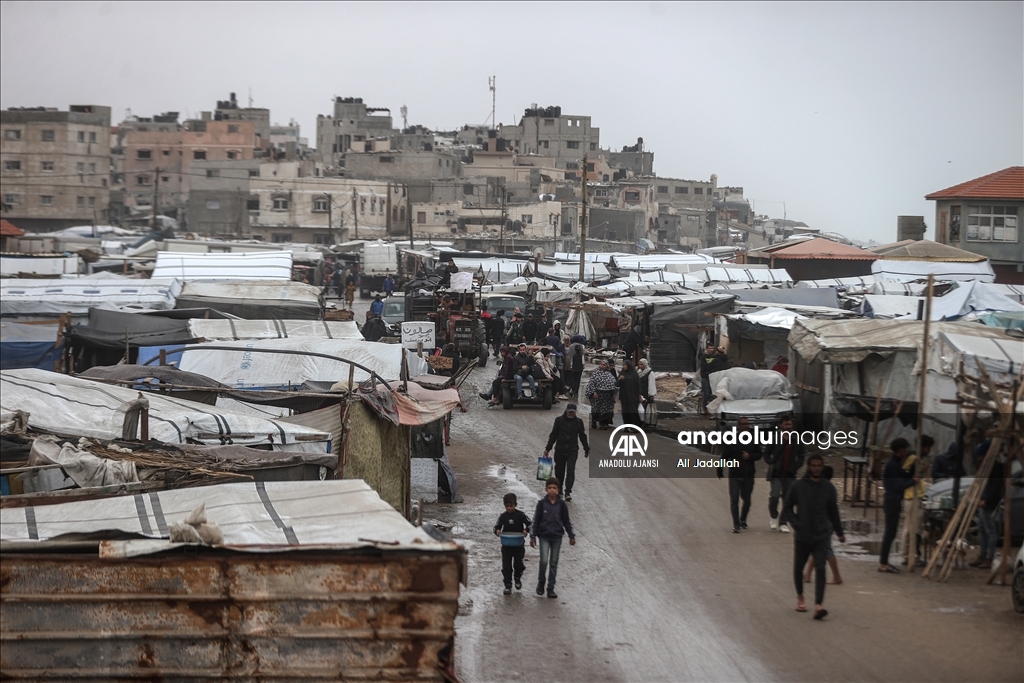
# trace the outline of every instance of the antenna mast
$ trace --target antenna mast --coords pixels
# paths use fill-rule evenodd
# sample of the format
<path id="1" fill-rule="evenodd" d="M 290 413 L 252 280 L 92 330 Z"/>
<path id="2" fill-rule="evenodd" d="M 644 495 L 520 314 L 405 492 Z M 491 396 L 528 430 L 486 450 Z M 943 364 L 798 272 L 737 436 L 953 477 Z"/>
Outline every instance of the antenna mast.
<path id="1" fill-rule="evenodd" d="M 403 121 L 403 129 L 408 129 L 407 119 L 407 115 L 408 111 L 407 106 L 403 104 L 400 109 L 400 113 L 402 117 Z"/>
<path id="2" fill-rule="evenodd" d="M 496 75 L 488 78 L 489 89 L 492 94 L 492 111 L 490 119 L 491 125 L 492 128 L 496 128 Z"/>

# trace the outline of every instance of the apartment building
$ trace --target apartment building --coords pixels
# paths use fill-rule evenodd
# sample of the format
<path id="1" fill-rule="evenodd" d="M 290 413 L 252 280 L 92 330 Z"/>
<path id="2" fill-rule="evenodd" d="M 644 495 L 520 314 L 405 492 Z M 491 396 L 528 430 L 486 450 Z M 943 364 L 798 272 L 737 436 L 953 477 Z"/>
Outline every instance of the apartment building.
<path id="1" fill-rule="evenodd" d="M 108 221 L 110 165 L 110 107 L 95 105 L 71 105 L 67 111 L 50 108 L 13 108 L 0 112 L 0 170 L 2 181 L 2 216 L 29 232 L 46 232 L 84 224 L 102 224 Z"/>
<path id="2" fill-rule="evenodd" d="M 535 105 L 526 109 L 522 118 L 517 125 L 499 125 L 498 137 L 506 139 L 506 144 L 520 154 L 535 154 L 554 157 L 556 168 L 578 170 L 584 154 L 596 157 L 600 147 L 600 129 L 591 125 L 591 117 L 579 115 L 563 115 L 559 106 L 540 108 Z"/>
<path id="3" fill-rule="evenodd" d="M 186 222 L 189 231 L 210 236 L 248 236 L 250 231 L 250 215 L 258 210 L 258 196 L 250 194 L 250 184 L 252 179 L 259 176 L 260 165 L 267 162 L 261 159 L 239 160 L 196 160 L 192 162 L 192 176 L 187 204 Z"/>
<path id="4" fill-rule="evenodd" d="M 316 148 L 324 164 L 332 168 L 341 167 L 346 153 L 351 150 L 360 152 L 367 151 L 364 143 L 380 138 L 389 138 L 398 133 L 393 126 L 390 109 L 379 107 L 368 107 L 361 98 L 347 97 L 336 97 L 333 102 L 334 108 L 332 116 L 317 116 Z"/>

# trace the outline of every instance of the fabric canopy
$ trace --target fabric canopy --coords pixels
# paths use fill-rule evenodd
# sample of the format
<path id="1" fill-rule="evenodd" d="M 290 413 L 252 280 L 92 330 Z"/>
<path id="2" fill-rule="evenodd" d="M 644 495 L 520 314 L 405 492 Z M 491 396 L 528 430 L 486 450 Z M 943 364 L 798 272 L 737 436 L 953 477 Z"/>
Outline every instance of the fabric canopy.
<path id="1" fill-rule="evenodd" d="M 175 277 L 183 281 L 202 280 L 291 280 L 293 256 L 291 251 L 275 251 L 244 253 L 187 253 L 162 251 L 157 253 L 157 258 L 152 277 Z"/>
<path id="2" fill-rule="evenodd" d="M 200 281 L 188 282 L 182 288 L 177 301 L 177 308 L 212 308 L 247 319 L 262 320 L 266 319 L 285 320 L 291 319 L 308 320 L 318 320 L 323 317 L 320 290 L 310 285 L 288 280 L 263 280 L 259 281 L 224 281 L 216 282 Z"/>
<path id="3" fill-rule="evenodd" d="M 363 337 L 354 321 L 296 320 L 224 320 L 190 319 L 187 326 L 195 339 L 216 340 L 234 340 L 309 337 L 328 339 L 349 339 L 362 340 Z"/>
<path id="4" fill-rule="evenodd" d="M 959 281 L 968 281 L 972 280 L 991 283 L 995 278 L 994 272 L 989 262 L 985 260 L 972 263 L 965 262 L 892 260 L 885 259 L 872 262 L 872 274 L 878 277 L 883 277 L 890 280 L 906 281 L 925 279 L 930 273 L 936 280 Z"/>
<path id="5" fill-rule="evenodd" d="M 55 325 L 32 325 L 6 322 L 0 323 L 0 369 L 36 368 L 54 371 L 56 362 L 61 356 L 62 343 L 58 344 L 57 339 L 58 331 Z"/>
<path id="6" fill-rule="evenodd" d="M 126 344 L 132 347 L 160 345 L 182 345 L 196 341 L 196 337 L 188 331 L 188 321 L 98 308 L 90 308 L 87 324 L 73 326 L 70 338 L 77 344 L 116 349 L 124 349 Z"/>

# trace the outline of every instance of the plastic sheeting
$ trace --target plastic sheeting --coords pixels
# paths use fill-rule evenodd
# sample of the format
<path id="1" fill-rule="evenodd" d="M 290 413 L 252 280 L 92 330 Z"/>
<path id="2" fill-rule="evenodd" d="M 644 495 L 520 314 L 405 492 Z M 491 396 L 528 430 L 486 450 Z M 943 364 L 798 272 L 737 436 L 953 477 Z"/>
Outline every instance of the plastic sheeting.
<path id="1" fill-rule="evenodd" d="M 993 282 L 995 278 L 994 272 L 988 260 L 973 263 L 955 262 L 888 260 L 883 259 L 872 262 L 872 275 L 892 280 L 905 281 L 924 279 L 930 274 L 934 276 L 936 280 L 959 281 L 977 281 L 989 283 Z"/>
<path id="2" fill-rule="evenodd" d="M 979 363 L 984 366 L 986 372 L 997 382 L 1011 382 L 1016 378 L 1024 362 L 1024 339 L 1008 337 L 998 338 L 988 338 L 948 332 L 941 332 L 934 347 L 929 369 L 939 371 L 948 376 L 955 378 L 962 373 L 975 378 L 981 378 Z"/>
<path id="3" fill-rule="evenodd" d="M 789 310 L 773 307 L 768 307 L 755 312 L 727 315 L 729 319 L 745 322 L 749 324 L 768 328 L 790 330 L 798 319 L 804 319 L 805 317 Z"/>
<path id="4" fill-rule="evenodd" d="M 109 440 L 121 438 L 126 406 L 137 399 L 138 391 L 36 369 L 0 371 L 0 405 L 4 411 L 22 410 L 29 414 L 29 426 L 37 430 L 64 436 L 82 436 Z M 149 438 L 168 443 L 185 443 L 189 440 L 204 444 L 272 445 L 273 450 L 295 450 L 311 452 L 327 452 L 331 436 L 312 429 L 218 409 L 205 404 L 149 394 Z"/>
<path id="5" fill-rule="evenodd" d="M 308 284 L 285 280 L 255 280 L 251 281 L 189 282 L 184 284 L 178 297 L 177 308 L 212 308 L 247 319 L 261 320 L 265 319 L 286 320 L 290 319 L 311 320 L 322 319 L 322 307 L 319 289 Z"/>
<path id="6" fill-rule="evenodd" d="M 962 318 L 973 319 L 978 313 L 1001 312 L 1017 312 L 1024 311 L 1024 305 L 1010 298 L 998 290 L 983 282 L 966 282 L 941 297 L 932 300 L 931 320 L 953 320 Z"/>
<path id="7" fill-rule="evenodd" d="M 60 358 L 63 345 L 57 343 L 58 330 L 56 325 L 32 325 L 6 322 L 0 323 L 0 370 L 27 368 L 35 368 L 47 370 L 55 370 L 55 364 Z"/>
<path id="8" fill-rule="evenodd" d="M 128 345 L 132 347 L 160 345 L 170 346 L 187 344 L 196 341 L 196 337 L 189 332 L 187 321 L 135 313 L 109 310 L 101 308 L 90 308 L 87 325 L 74 325 L 70 336 L 75 344 L 122 350 Z"/>
<path id="9" fill-rule="evenodd" d="M 113 541 L 105 549 L 104 556 L 128 556 L 158 552 L 168 548 L 166 526 L 183 520 L 193 509 L 204 503 L 208 520 L 218 525 L 224 534 L 224 544 L 244 551 L 255 545 L 261 553 L 268 546 L 279 546 L 283 549 L 310 546 L 341 548 L 385 547 L 390 550 L 414 550 L 418 553 L 455 550 L 455 543 L 436 541 L 420 528 L 411 524 L 362 480 L 332 480 L 321 482 L 277 482 L 233 483 L 155 492 L 148 494 L 160 504 L 139 509 L 136 497 L 128 496 L 73 502 L 30 508 L 3 508 L 0 512 L 0 539 L 7 541 L 45 541 L 69 534 L 96 535 L 119 531 L 132 537 L 147 536 L 154 540 Z M 33 510 L 33 519 L 31 527 L 25 510 Z"/>
<path id="10" fill-rule="evenodd" d="M 0 315 L 45 315 L 54 316 L 70 313 L 74 315 L 86 315 L 90 308 L 106 304 L 121 306 L 132 305 L 150 309 L 164 310 L 174 308 L 178 296 L 182 289 L 182 283 L 178 280 L 126 280 L 122 279 L 81 281 L 77 280 L 33 280 L 0 280 Z"/>
<path id="11" fill-rule="evenodd" d="M 805 280 L 795 283 L 794 288 L 813 289 L 834 287 L 839 291 L 848 294 L 861 294 L 868 293 L 871 289 L 875 282 L 874 276 L 854 276 L 856 277 L 834 278 L 811 280 Z"/>
<path id="12" fill-rule="evenodd" d="M 65 274 L 78 274 L 80 265 L 80 257 L 76 255 L 71 256 L 51 257 L 12 257 L 8 256 L 0 257 L 0 277 L 13 277 L 23 273 L 26 274 L 47 275 L 59 277 Z"/>
<path id="13" fill-rule="evenodd" d="M 162 251 L 157 254 L 157 260 L 152 274 L 153 278 L 178 278 L 183 281 L 200 280 L 291 280 L 293 256 L 291 251 L 254 252 L 248 253 L 187 253 Z"/>
<path id="14" fill-rule="evenodd" d="M 724 290 L 720 290 L 724 293 L 731 293 L 741 302 L 749 301 L 783 305 L 788 304 L 818 306 L 833 308 L 839 308 L 838 298 L 836 289 L 830 287 L 813 289 L 805 288 L 781 289 Z"/>
<path id="15" fill-rule="evenodd" d="M 347 382 L 350 368 L 348 360 L 358 363 L 372 370 L 385 380 L 397 380 L 401 377 L 402 347 L 396 344 L 383 344 L 352 340 L 328 340 L 305 338 L 240 341 L 228 341 L 190 346 L 182 355 L 180 369 L 199 374 L 232 387 L 261 388 L 296 386 L 308 381 Z M 425 360 L 411 353 L 406 356 L 410 375 L 427 374 L 429 366 Z M 357 367 L 354 371 L 354 379 L 358 384 L 371 378 L 367 372 Z M 337 360 L 310 355 L 314 353 L 323 354 L 346 360 Z M 215 350 L 209 346 L 231 347 L 231 350 Z"/>
<path id="16" fill-rule="evenodd" d="M 363 340 L 363 337 L 354 321 L 294 320 L 230 320 L 190 319 L 187 324 L 192 337 L 209 341 L 216 340 L 235 340 L 266 339 L 306 337 L 328 339 L 346 339 Z"/>
<path id="17" fill-rule="evenodd" d="M 709 376 L 709 383 L 715 399 L 708 407 L 709 412 L 715 413 L 724 401 L 775 398 L 788 398 L 792 396 L 787 378 L 779 373 L 771 370 L 755 370 L 737 367 L 713 373 Z"/>
<path id="18" fill-rule="evenodd" d="M 919 303 L 923 297 L 896 295 L 879 295 L 869 294 L 864 296 L 858 311 L 867 318 L 887 319 L 900 318 L 908 316 L 916 320 Z M 932 301 L 937 302 L 938 298 Z"/>

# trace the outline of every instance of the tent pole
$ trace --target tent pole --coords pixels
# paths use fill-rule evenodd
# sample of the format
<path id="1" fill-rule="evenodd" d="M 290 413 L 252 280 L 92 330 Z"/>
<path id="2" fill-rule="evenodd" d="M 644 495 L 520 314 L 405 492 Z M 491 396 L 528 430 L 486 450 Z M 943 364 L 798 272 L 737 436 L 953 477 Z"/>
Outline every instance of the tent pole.
<path id="1" fill-rule="evenodd" d="M 927 281 L 923 338 L 919 363 L 920 369 L 919 396 L 917 416 L 917 432 L 916 455 L 912 474 L 916 476 L 921 466 L 924 430 L 924 413 L 926 393 L 926 382 L 929 354 L 930 332 L 930 323 L 932 308 L 934 275 L 929 273 Z M 917 549 L 917 521 L 919 517 L 919 487 L 916 482 L 913 487 L 912 507 L 906 523 L 912 526 L 908 535 L 910 546 L 908 553 L 908 564 L 907 571 L 913 573 L 915 568 Z"/>

